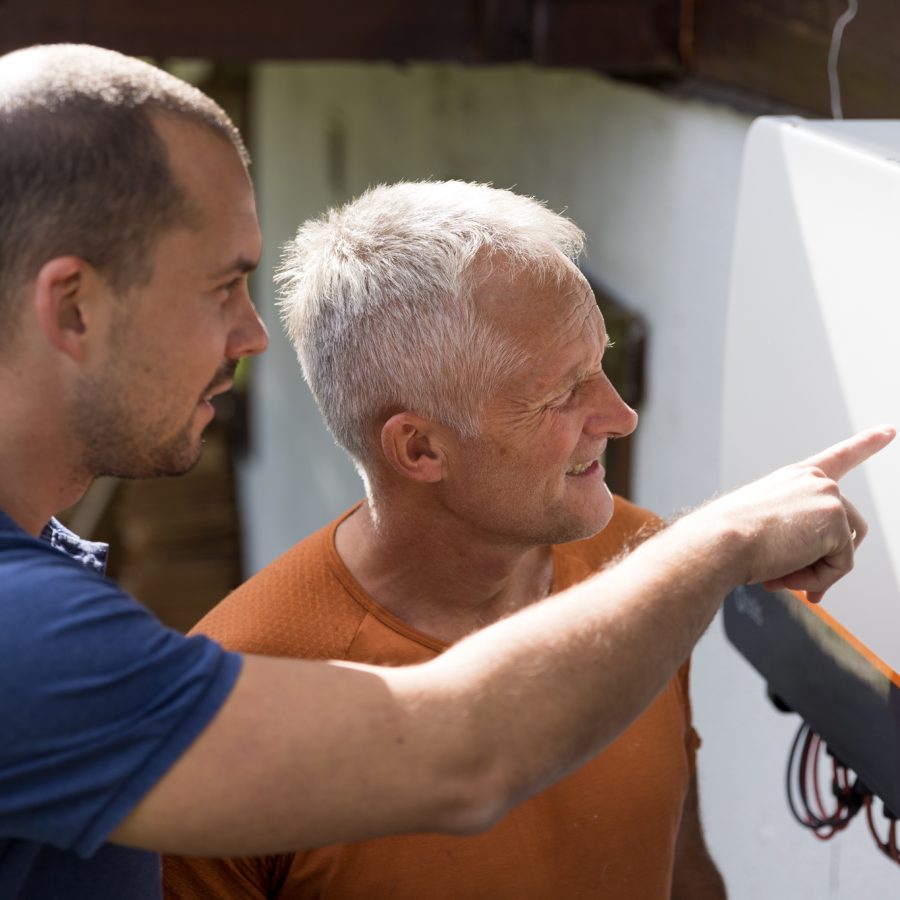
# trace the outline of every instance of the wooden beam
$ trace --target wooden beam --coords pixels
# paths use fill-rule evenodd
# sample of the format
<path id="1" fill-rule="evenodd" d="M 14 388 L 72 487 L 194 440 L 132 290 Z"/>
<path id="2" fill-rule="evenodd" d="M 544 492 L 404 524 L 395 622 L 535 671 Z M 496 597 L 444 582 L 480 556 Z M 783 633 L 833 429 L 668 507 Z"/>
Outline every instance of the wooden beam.
<path id="1" fill-rule="evenodd" d="M 534 22 L 534 60 L 542 65 L 589 68 L 624 77 L 632 76 L 642 78 L 677 75 L 683 72 L 680 48 L 681 0 L 555 0 L 536 0 Z"/>
<path id="2" fill-rule="evenodd" d="M 472 63 L 531 61 L 553 66 L 579 66 L 625 75 L 671 74 L 679 70 L 678 41 L 680 0 L 402 0 L 295 0 L 290 4 L 277 0 L 155 0 L 151 4 L 123 3 L 119 0 L 0 0 L 0 52 L 36 42 L 77 41 L 109 46 L 127 53 L 157 57 L 190 56 L 233 62 L 250 62 L 264 59 L 451 60 Z"/>
<path id="3" fill-rule="evenodd" d="M 85 41 L 157 58 L 184 56 L 245 63 L 271 59 L 318 60 L 458 61 L 464 63 L 531 61 L 544 66 L 587 68 L 627 79 L 679 81 L 709 95 L 727 98 L 741 94 L 763 110 L 766 104 L 821 115 L 830 115 L 827 63 L 833 25 L 846 7 L 846 0 L 377 0 L 156 0 L 149 4 L 104 0 L 0 0 L 0 52 L 36 42 Z M 847 117 L 900 117 L 900 6 L 896 0 L 860 0 L 858 15 L 845 30 L 839 65 L 843 111 Z"/>
<path id="4" fill-rule="evenodd" d="M 358 59 L 362 60 L 451 59 L 472 60 L 478 53 L 481 4 L 478 0 L 415 0 L 377 0 L 295 0 L 289 3 L 278 0 L 155 0 L 151 3 L 124 3 L 119 0 L 3 0 L 0 4 L 0 51 L 37 42 L 76 41 L 112 47 L 126 53 L 158 57 L 205 57 L 221 61 L 248 62 L 270 59 Z"/>

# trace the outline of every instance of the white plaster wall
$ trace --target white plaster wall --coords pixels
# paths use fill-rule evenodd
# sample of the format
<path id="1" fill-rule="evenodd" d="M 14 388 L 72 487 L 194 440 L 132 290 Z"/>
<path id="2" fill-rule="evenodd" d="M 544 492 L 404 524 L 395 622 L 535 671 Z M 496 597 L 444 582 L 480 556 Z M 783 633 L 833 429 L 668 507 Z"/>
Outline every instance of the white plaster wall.
<path id="1" fill-rule="evenodd" d="M 584 73 L 539 71 L 524 67 L 481 69 L 450 66 L 274 65 L 259 66 L 255 79 L 253 137 L 255 169 L 266 249 L 254 290 L 272 334 L 272 348 L 254 369 L 254 454 L 244 466 L 241 480 L 247 527 L 248 571 L 254 571 L 348 506 L 361 494 L 360 481 L 324 429 L 277 322 L 269 277 L 281 246 L 301 221 L 379 181 L 427 177 L 476 179 L 534 194 L 570 214 L 589 234 L 588 262 L 610 287 L 645 316 L 650 325 L 649 390 L 637 437 L 636 485 L 637 501 L 665 515 L 698 502 L 717 489 L 725 306 L 742 143 L 750 120 L 723 108 L 669 97 Z M 777 716 L 764 698 L 762 682 L 726 642 L 716 621 L 694 655 L 694 715 L 705 742 L 700 757 L 702 795 L 708 838 L 735 900 L 887 897 L 900 886 L 900 873 L 877 853 L 860 821 L 832 845 L 822 845 L 789 820 L 783 793 L 783 774 L 794 718 Z"/>

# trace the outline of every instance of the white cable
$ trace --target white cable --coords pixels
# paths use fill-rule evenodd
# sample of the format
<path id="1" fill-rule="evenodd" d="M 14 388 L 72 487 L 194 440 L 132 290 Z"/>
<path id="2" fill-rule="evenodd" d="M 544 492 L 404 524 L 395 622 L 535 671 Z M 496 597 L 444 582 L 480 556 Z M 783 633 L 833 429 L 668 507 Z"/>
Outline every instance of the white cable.
<path id="1" fill-rule="evenodd" d="M 847 24 L 856 17 L 858 6 L 858 0 L 847 0 L 847 10 L 839 17 L 834 26 L 828 60 L 828 78 L 830 91 L 832 118 L 837 119 L 843 119 L 841 103 L 841 96 L 837 65 L 844 30 Z"/>

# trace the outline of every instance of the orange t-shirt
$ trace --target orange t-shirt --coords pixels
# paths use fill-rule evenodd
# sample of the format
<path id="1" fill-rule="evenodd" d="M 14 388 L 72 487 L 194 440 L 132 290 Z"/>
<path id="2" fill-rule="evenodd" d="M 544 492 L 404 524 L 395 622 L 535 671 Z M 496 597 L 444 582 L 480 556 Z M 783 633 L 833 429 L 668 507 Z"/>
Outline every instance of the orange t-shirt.
<path id="1" fill-rule="evenodd" d="M 536 900 L 603 897 L 648 900 L 670 898 L 674 848 L 698 739 L 691 725 L 688 692 L 688 663 L 628 730 L 591 762 L 511 812 L 488 832 L 467 838 L 433 834 L 393 836 L 272 857 L 225 860 L 166 858 L 163 865 L 166 896 L 180 900 L 207 898 L 319 898 L 333 900 Z M 223 600 L 195 628 L 236 651 L 280 656 L 353 660 L 386 666 L 424 662 L 446 649 L 446 644 L 403 623 L 369 597 L 341 560 L 334 546 L 335 529 L 348 514 L 301 542 Z M 614 516 L 607 528 L 591 539 L 553 547 L 553 593 L 577 583 L 638 542 L 642 526 L 654 520 L 650 514 L 618 498 Z"/>

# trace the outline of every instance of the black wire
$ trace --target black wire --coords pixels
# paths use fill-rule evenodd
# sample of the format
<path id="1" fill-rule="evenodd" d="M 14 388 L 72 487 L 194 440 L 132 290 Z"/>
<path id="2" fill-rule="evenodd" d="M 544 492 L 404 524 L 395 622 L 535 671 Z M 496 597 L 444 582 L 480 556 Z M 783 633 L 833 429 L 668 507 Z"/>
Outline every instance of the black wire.
<path id="1" fill-rule="evenodd" d="M 875 829 L 872 805 L 875 797 L 858 776 L 854 777 L 853 784 L 849 783 L 850 770 L 835 758 L 836 771 L 844 773 L 845 786 L 841 785 L 836 774 L 832 782 L 832 792 L 837 802 L 837 809 L 833 817 L 823 818 L 812 808 L 807 794 L 805 766 L 812 765 L 816 776 L 815 766 L 822 742 L 816 746 L 813 758 L 808 758 L 816 735 L 807 723 L 802 722 L 792 742 L 788 760 L 786 776 L 786 790 L 789 808 L 795 820 L 803 827 L 826 839 L 843 830 L 865 805 L 872 836 L 879 850 L 892 861 L 900 863 L 900 850 L 890 830 L 884 842 Z M 888 810 L 882 800 L 882 814 L 889 820 L 897 820 L 892 810 Z M 794 774 L 796 769 L 797 779 L 796 792 L 799 796 L 799 805 L 795 799 Z M 830 834 L 817 834 L 824 829 L 832 829 Z"/>
<path id="2" fill-rule="evenodd" d="M 828 828 L 833 829 L 833 833 L 843 830 L 862 808 L 864 795 L 857 789 L 858 779 L 851 785 L 846 788 L 842 788 L 835 777 L 832 784 L 832 791 L 837 801 L 837 809 L 833 817 L 821 818 L 811 806 L 807 794 L 804 764 L 808 765 L 815 761 L 808 758 L 815 734 L 806 722 L 802 722 L 794 738 L 789 755 L 786 777 L 786 790 L 789 808 L 796 821 L 803 827 L 816 832 Z M 797 790 L 805 817 L 794 802 L 793 775 L 801 741 L 803 746 L 797 765 Z"/>
<path id="3" fill-rule="evenodd" d="M 793 740 L 789 754 L 786 776 L 786 793 L 789 807 L 792 814 L 796 821 L 803 827 L 809 827 L 808 821 L 801 816 L 794 804 L 792 785 L 794 761 L 798 745 L 807 723 L 802 722 Z"/>

